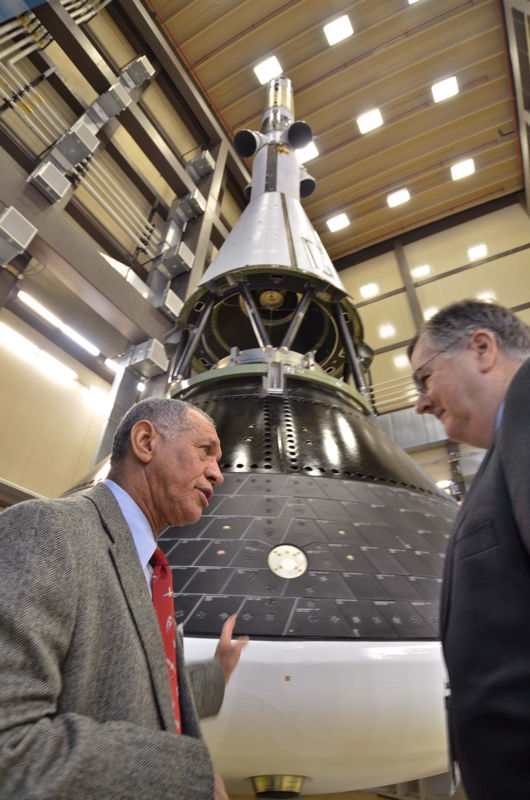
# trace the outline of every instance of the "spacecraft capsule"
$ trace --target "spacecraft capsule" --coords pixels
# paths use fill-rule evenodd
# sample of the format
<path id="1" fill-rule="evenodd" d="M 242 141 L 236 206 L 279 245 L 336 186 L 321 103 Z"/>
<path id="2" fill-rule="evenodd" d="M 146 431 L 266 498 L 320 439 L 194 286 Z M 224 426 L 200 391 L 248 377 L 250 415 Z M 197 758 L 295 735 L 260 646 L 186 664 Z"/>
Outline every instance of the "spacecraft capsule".
<path id="1" fill-rule="evenodd" d="M 445 771 L 446 758 L 443 707 L 444 676 L 438 640 L 438 604 L 445 549 L 456 506 L 375 423 L 359 356 L 369 360 L 360 318 L 300 201 L 310 177 L 301 170 L 294 150 L 311 140 L 309 125 L 295 121 L 291 82 L 282 76 L 268 85 L 261 132 L 244 131 L 235 138 L 241 154 L 254 154 L 250 201 L 191 297 L 185 303 L 177 325 L 190 333 L 175 359 L 171 394 L 201 407 L 215 419 L 222 444 L 224 481 L 199 522 L 189 527 L 168 529 L 160 539 L 173 569 L 177 622 L 184 626 L 188 659 L 212 653 L 222 624 L 229 614 L 238 613 L 237 632 L 252 636 L 219 717 L 204 727 L 217 766 L 231 791 L 247 792 L 252 775 L 305 775 L 304 794 L 337 792 L 405 781 Z"/>

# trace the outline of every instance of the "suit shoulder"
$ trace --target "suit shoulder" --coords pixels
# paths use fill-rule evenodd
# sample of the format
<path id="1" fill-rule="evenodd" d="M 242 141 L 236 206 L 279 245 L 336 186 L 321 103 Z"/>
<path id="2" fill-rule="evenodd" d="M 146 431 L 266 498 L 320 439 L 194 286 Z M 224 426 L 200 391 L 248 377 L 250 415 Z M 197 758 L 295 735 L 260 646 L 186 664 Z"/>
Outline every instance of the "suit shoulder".
<path id="1" fill-rule="evenodd" d="M 88 499 L 82 495 L 76 495 L 71 497 L 51 499 L 30 499 L 13 505 L 1 512 L 0 516 L 0 520 L 23 519 L 27 520 L 33 517 L 38 518 L 58 516 L 68 516 L 72 514 L 85 513 L 90 506 Z"/>
<path id="2" fill-rule="evenodd" d="M 83 529 L 90 517 L 97 514 L 93 504 L 85 497 L 79 496 L 69 498 L 51 499 L 38 499 L 25 501 L 10 507 L 0 514 L 0 543 L 5 544 L 10 540 L 15 539 L 22 542 L 34 539 L 38 539 L 44 547 L 46 540 L 62 540 L 70 537 Z"/>
<path id="3" fill-rule="evenodd" d="M 503 425 L 500 427 L 516 427 L 522 424 L 526 425 L 528 417 L 528 395 L 530 391 L 530 359 L 527 359 L 518 370 L 515 374 L 508 388 L 505 400 L 505 411 L 503 415 Z"/>

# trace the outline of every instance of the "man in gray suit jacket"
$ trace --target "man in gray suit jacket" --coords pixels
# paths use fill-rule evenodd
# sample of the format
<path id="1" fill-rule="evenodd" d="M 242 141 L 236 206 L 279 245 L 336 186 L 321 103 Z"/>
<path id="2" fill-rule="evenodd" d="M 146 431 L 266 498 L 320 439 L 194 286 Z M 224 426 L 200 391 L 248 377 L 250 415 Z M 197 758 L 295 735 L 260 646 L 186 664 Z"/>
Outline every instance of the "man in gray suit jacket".
<path id="1" fill-rule="evenodd" d="M 447 553 L 441 608 L 441 636 L 450 682 L 448 723 L 453 755 L 459 765 L 464 785 L 470 800 L 529 800 L 530 788 L 530 328 L 506 308 L 476 301 L 461 301 L 441 310 L 425 324 L 409 350 L 418 392 L 417 413 L 431 413 L 441 420 L 450 439 L 488 449 L 457 518 Z"/>
<path id="2" fill-rule="evenodd" d="M 170 685 L 162 637 L 150 595 L 151 559 L 159 533 L 168 526 L 196 522 L 222 476 L 219 469 L 220 444 L 212 421 L 202 412 L 177 400 L 154 399 L 140 402 L 125 415 L 115 435 L 109 480 L 80 495 L 57 500 L 24 502 L 0 514 L 0 798 L 7 800 L 227 800 L 221 779 L 214 776 L 208 750 L 201 736 L 198 718 L 219 712 L 225 684 L 238 661 L 244 641 L 231 642 L 235 617 L 226 622 L 213 662 L 194 665 L 186 675 L 179 635 L 177 639 L 177 671 L 182 734 L 177 734 Z"/>

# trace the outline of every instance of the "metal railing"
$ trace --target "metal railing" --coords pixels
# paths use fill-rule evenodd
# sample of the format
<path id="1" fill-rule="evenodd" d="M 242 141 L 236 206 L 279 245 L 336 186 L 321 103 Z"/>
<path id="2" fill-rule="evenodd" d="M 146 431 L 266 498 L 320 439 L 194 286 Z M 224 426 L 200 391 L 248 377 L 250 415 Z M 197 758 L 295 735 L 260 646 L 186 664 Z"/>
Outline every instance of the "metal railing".
<path id="1" fill-rule="evenodd" d="M 381 414 L 399 409 L 413 406 L 416 400 L 417 394 L 417 390 L 410 375 L 405 376 L 371 384 L 369 388 L 371 400 L 376 413 Z"/>

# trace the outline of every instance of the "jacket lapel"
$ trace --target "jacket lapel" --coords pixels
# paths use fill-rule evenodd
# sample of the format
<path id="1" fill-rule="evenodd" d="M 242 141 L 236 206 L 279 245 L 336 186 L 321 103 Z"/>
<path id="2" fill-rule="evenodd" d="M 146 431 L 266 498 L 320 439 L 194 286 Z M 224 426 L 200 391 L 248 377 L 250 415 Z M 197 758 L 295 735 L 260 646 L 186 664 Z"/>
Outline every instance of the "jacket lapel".
<path id="1" fill-rule="evenodd" d="M 119 506 L 111 492 L 104 485 L 97 485 L 84 494 L 96 506 L 104 528 L 109 537 L 109 553 L 142 645 L 149 668 L 154 692 L 160 715 L 166 729 L 175 731 L 175 723 L 170 686 L 160 630 L 131 533 L 121 513 Z"/>

